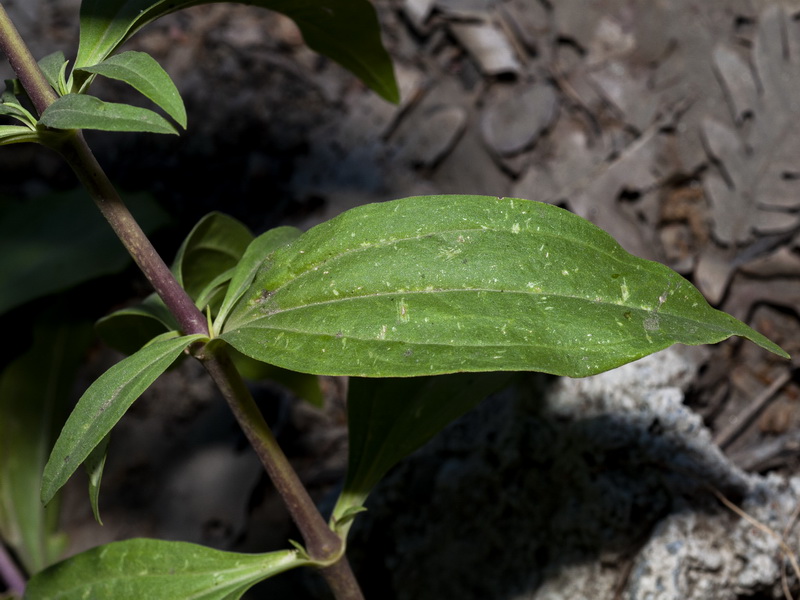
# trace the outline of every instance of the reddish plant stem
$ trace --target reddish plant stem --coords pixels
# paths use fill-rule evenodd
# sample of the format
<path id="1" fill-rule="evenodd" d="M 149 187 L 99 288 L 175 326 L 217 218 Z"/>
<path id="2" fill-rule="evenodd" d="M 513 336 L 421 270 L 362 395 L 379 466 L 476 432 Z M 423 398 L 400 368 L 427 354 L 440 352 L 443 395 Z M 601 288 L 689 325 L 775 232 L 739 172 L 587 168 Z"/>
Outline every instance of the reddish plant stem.
<path id="1" fill-rule="evenodd" d="M 282 450 L 254 401 L 250 392 L 223 345 L 212 344 L 215 348 L 200 357 L 206 369 L 219 388 L 275 485 L 285 502 L 307 545 L 307 550 L 312 559 L 320 561 L 329 561 L 341 551 L 342 541 L 327 525 Z"/>
<path id="2" fill-rule="evenodd" d="M 327 525 L 277 442 L 225 349 L 221 344 L 214 349 L 200 350 L 199 357 L 219 388 L 287 506 L 304 539 L 309 556 L 314 560 L 331 564 L 320 569 L 338 600 L 364 600 L 346 557 L 342 555 L 343 542 Z M 135 261 L 177 320 L 185 334 L 209 334 L 207 321 L 177 281 L 130 213 L 88 146 L 81 132 L 75 131 L 65 134 L 57 148 L 90 194 L 101 212 Z M 40 115 L 58 98 L 0 3 L 0 46 Z"/>
<path id="3" fill-rule="evenodd" d="M 200 357 L 206 369 L 219 388 L 282 498 L 304 539 L 309 556 L 315 561 L 334 563 L 320 569 L 320 573 L 325 579 L 337 600 L 363 600 L 363 595 L 347 559 L 343 554 L 343 541 L 328 527 L 298 476 L 280 447 L 224 346 L 220 345 L 214 348 L 206 346 L 207 355 Z"/>
<path id="4" fill-rule="evenodd" d="M 4 544 L 0 543 L 0 577 L 6 584 L 9 591 L 14 594 L 21 597 L 24 593 L 26 585 L 24 576 L 7 550 Z"/>
<path id="5" fill-rule="evenodd" d="M 356 579 L 349 562 L 344 556 L 342 559 L 327 567 L 320 569 L 320 573 L 325 579 L 334 595 L 337 599 L 360 600 L 364 600 L 363 594 Z"/>
<path id="6" fill-rule="evenodd" d="M 40 69 L 37 62 L 22 39 L 18 31 L 1 4 L 0 5 L 0 49 L 5 55 L 37 111 L 39 115 L 53 102 L 57 99 L 57 95 L 47 81 Z"/>
<path id="7" fill-rule="evenodd" d="M 69 164 L 81 182 L 87 189 L 98 207 L 135 261 L 177 320 L 185 334 L 208 334 L 207 321 L 178 283 L 124 204 L 87 145 L 80 130 L 65 135 L 57 149 Z M 40 116 L 58 96 L 47 81 L 33 56 L 2 5 L 0 3 L 0 46 Z"/>
<path id="8" fill-rule="evenodd" d="M 180 325 L 184 334 L 209 334 L 207 320 L 177 281 L 129 211 L 92 153 L 79 130 L 60 147 L 60 152 L 90 194 L 99 209 L 139 267 Z"/>

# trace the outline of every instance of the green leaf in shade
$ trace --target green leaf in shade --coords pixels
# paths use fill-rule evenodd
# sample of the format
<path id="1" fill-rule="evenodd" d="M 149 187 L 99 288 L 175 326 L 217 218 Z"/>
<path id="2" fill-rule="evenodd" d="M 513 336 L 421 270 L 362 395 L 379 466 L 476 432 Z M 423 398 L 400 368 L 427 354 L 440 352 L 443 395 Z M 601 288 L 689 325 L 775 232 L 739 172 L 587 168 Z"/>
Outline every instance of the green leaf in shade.
<path id="1" fill-rule="evenodd" d="M 39 502 L 42 472 L 54 439 L 68 412 L 71 391 L 76 372 L 92 339 L 91 322 L 73 321 L 49 312 L 37 320 L 34 330 L 33 344 L 27 351 L 5 367 L 0 374 L 0 538 L 11 547 L 29 573 L 37 572 L 59 559 L 67 543 L 63 535 L 58 533 L 59 503 L 54 501 L 45 509 Z"/>
<path id="2" fill-rule="evenodd" d="M 175 127 L 159 114 L 151 110 L 125 104 L 104 102 L 98 98 L 83 94 L 68 94 L 57 99 L 42 114 L 39 122 L 46 127 L 68 130 L 77 129 L 88 129 L 124 132 L 145 132 L 167 134 L 177 134 Z"/>
<path id="3" fill-rule="evenodd" d="M 157 340 L 112 367 L 97 379 L 81 397 L 58 438 L 44 470 L 41 496 L 45 505 L 65 483 L 76 469 L 103 440 L 136 399 L 155 381 L 190 344 L 203 338 L 202 334 Z"/>
<path id="4" fill-rule="evenodd" d="M 197 300 L 201 295 L 218 286 L 220 282 L 217 278 L 228 271 L 234 269 L 254 237 L 248 228 L 236 219 L 218 212 L 212 212 L 202 218 L 195 226 L 183 242 L 176 255 L 172 269 L 176 277 L 192 299 Z"/>
<path id="5" fill-rule="evenodd" d="M 67 61 L 62 51 L 57 51 L 46 56 L 37 62 L 48 82 L 59 95 L 63 95 L 67 93 L 64 77 Z"/>
<path id="6" fill-rule="evenodd" d="M 16 79 L 5 80 L 5 89 L 0 98 L 0 115 L 11 116 L 16 120 L 24 124 L 26 128 L 30 131 L 35 129 L 37 120 L 32 113 L 22 106 L 16 96 L 25 93 Z"/>
<path id="7" fill-rule="evenodd" d="M 28 111 L 17 105 L 9 103 L 0 104 L 0 115 L 9 116 L 13 118 L 19 122 L 23 123 L 28 134 L 35 131 L 35 119 Z"/>
<path id="8" fill-rule="evenodd" d="M 347 474 L 343 490 L 333 512 L 333 519 L 340 523 L 357 508 L 363 505 L 369 493 L 391 467 L 419 448 L 449 423 L 468 411 L 489 395 L 507 384 L 515 375 L 507 373 L 462 373 L 449 375 L 398 379 L 394 378 L 371 379 L 351 378 L 349 382 L 348 403 L 349 461 Z"/>
<path id="9" fill-rule="evenodd" d="M 324 407 L 324 400 L 318 376 L 298 372 L 280 368 L 263 362 L 252 359 L 238 352 L 230 347 L 229 352 L 238 370 L 244 377 L 256 381 L 270 380 L 277 383 L 289 390 L 299 398 L 319 408 Z"/>
<path id="10" fill-rule="evenodd" d="M 121 309 L 99 320 L 95 325 L 95 330 L 103 341 L 111 347 L 127 355 L 133 354 L 157 336 L 170 331 L 176 331 L 181 328 L 157 294 L 153 293 L 137 305 Z"/>
<path id="11" fill-rule="evenodd" d="M 31 132 L 30 121 L 32 117 L 29 112 L 17 105 L 12 103 L 4 103 L 0 105 L 0 115 L 10 116 L 21 122 L 26 124 L 26 129 Z M 35 119 L 33 121 L 35 124 Z"/>
<path id="12" fill-rule="evenodd" d="M 26 95 L 25 90 L 18 79 L 5 79 L 4 82 L 5 87 L 0 99 L 4 103 L 19 103 L 16 97 Z"/>
<path id="13" fill-rule="evenodd" d="M 35 143 L 39 141 L 39 134 L 34 130 L 26 126 L 0 125 L 0 145 L 8 145 L 18 143 Z M 0 107 L 0 114 L 2 110 Z"/>
<path id="14" fill-rule="evenodd" d="M 552 205 L 518 199 L 477 196 L 429 196 L 358 207 L 312 229 L 293 242 L 275 251 L 248 291 L 231 312 L 220 337 L 247 356 L 289 369 L 319 374 L 369 376 L 410 376 L 467 371 L 531 370 L 578 377 L 603 372 L 677 343 L 692 345 L 718 342 L 738 334 L 781 356 L 788 356 L 777 345 L 734 318 L 710 307 L 696 287 L 667 267 L 629 255 L 607 234 L 584 219 Z"/>
<path id="15" fill-rule="evenodd" d="M 228 269 L 210 281 L 195 299 L 195 302 L 199 309 L 205 311 L 207 307 L 215 315 L 222 302 L 227 291 L 228 285 L 235 269 Z"/>
<path id="16" fill-rule="evenodd" d="M 80 67 L 81 71 L 97 74 L 127 83 L 159 106 L 180 125 L 185 129 L 187 125 L 187 118 L 184 105 L 177 88 L 170 77 L 153 57 L 143 52 L 129 51 L 108 58 L 95 65 Z"/>
<path id="17" fill-rule="evenodd" d="M 221 307 L 217 315 L 214 330 L 219 331 L 230 310 L 246 291 L 252 282 L 258 269 L 262 267 L 266 258 L 276 249 L 291 242 L 301 235 L 301 231 L 293 227 L 284 226 L 272 229 L 257 237 L 250 243 L 238 262 L 236 266 Z"/>
<path id="18" fill-rule="evenodd" d="M 110 439 L 110 434 L 107 434 L 103 439 L 91 452 L 84 462 L 84 467 L 87 473 L 88 478 L 89 496 L 93 514 L 98 524 L 103 525 L 100 515 L 99 508 L 99 495 L 102 477 L 107 457 L 108 447 Z"/>
<path id="19" fill-rule="evenodd" d="M 82 282 L 107 274 L 119 272 L 130 263 L 131 259 L 84 190 L 76 190 L 71 192 L 54 194 L 22 202 L 10 199 L 0 199 L 0 314 L 33 299 L 66 289 Z M 150 233 L 168 221 L 166 213 L 147 195 L 126 196 L 126 202 L 145 233 Z"/>
<path id="20" fill-rule="evenodd" d="M 349 70 L 371 88 L 389 101 L 397 102 L 399 95 L 391 61 L 381 42 L 379 25 L 374 8 L 367 0 L 246 0 L 245 3 L 277 11 L 293 19 L 300 29 L 306 42 L 310 48 L 334 60 Z M 99 63 L 110 55 L 125 41 L 145 25 L 165 15 L 184 8 L 212 3 L 217 0 L 84 0 L 81 5 L 80 20 L 80 40 L 76 66 L 80 68 Z"/>
<path id="21" fill-rule="evenodd" d="M 96 547 L 59 563 L 34 576 L 28 584 L 24 598 L 28 600 L 82 600 L 87 598 L 125 600 L 237 600 L 254 584 L 277 574 L 310 563 L 298 557 L 295 550 L 276 551 L 263 554 L 244 554 L 221 551 L 198 545 L 182 542 L 147 539 L 131 539 Z"/>

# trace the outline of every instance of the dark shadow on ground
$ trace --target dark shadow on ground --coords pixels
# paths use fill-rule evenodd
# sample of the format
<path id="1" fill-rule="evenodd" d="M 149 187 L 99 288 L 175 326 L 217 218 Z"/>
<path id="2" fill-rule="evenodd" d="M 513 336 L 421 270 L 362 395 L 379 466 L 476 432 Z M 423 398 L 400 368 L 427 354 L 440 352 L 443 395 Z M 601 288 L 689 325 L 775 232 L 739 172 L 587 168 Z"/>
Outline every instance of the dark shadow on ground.
<path id="1" fill-rule="evenodd" d="M 656 415 L 647 427 L 632 423 L 624 414 L 572 419 L 553 416 L 542 402 L 494 397 L 447 429 L 438 440 L 396 469 L 368 503 L 370 511 L 360 517 L 352 535 L 350 554 L 367 598 L 393 599 L 511 599 L 535 592 L 545 576 L 573 563 L 626 556 L 641 546 L 658 521 L 675 510 L 716 510 L 706 486 L 715 486 L 734 499 L 743 491 L 741 482 L 721 468 L 718 456 L 704 455 L 671 431 L 663 431 Z"/>

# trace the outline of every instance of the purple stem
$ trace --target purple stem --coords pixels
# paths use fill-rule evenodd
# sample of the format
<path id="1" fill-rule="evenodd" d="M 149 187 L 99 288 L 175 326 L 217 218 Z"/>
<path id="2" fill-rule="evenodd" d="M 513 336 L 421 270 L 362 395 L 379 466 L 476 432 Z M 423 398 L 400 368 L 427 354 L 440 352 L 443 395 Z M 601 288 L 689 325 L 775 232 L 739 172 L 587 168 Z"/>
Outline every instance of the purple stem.
<path id="1" fill-rule="evenodd" d="M 21 597 L 24 593 L 26 585 L 26 581 L 24 576 L 8 552 L 4 544 L 0 543 L 0 576 L 5 582 L 9 590 L 14 594 Z"/>

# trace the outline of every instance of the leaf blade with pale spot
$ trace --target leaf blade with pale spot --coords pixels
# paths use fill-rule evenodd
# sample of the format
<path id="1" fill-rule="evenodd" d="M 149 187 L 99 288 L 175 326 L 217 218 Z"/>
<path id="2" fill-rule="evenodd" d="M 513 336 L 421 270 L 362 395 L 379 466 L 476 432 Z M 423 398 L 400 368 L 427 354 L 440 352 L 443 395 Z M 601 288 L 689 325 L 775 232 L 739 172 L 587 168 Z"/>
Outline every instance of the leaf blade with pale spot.
<path id="1" fill-rule="evenodd" d="M 220 337 L 248 356 L 282 367 L 317 374 L 372 376 L 410 376 L 468 371 L 531 370 L 570 376 L 587 376 L 619 366 L 677 343 L 694 345 L 719 342 L 736 334 L 782 356 L 787 355 L 768 339 L 730 316 L 711 308 L 696 288 L 668 267 L 629 255 L 609 235 L 582 218 L 552 205 L 516 199 L 475 196 L 430 196 L 359 207 L 313 229 L 271 255 L 269 263 L 231 313 Z"/>

